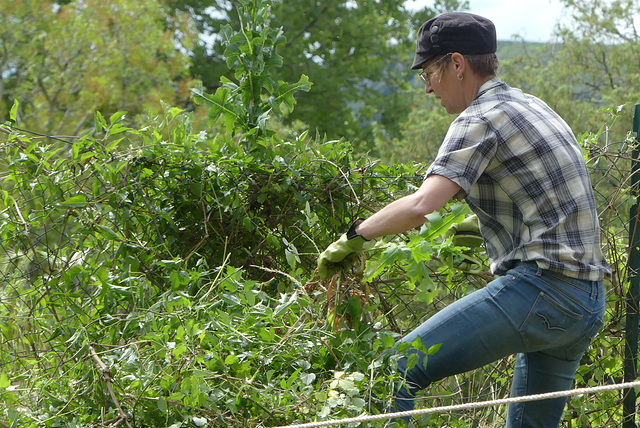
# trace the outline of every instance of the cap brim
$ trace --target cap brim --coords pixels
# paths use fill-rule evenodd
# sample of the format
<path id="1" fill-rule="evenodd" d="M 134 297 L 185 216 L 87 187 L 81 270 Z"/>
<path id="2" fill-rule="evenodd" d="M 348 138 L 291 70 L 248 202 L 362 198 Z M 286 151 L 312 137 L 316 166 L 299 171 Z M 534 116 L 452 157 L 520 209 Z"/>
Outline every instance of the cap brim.
<path id="1" fill-rule="evenodd" d="M 414 58 L 413 64 L 411 67 L 412 70 L 416 70 L 421 68 L 424 63 L 430 58 L 428 57 L 420 56 L 416 54 Z"/>

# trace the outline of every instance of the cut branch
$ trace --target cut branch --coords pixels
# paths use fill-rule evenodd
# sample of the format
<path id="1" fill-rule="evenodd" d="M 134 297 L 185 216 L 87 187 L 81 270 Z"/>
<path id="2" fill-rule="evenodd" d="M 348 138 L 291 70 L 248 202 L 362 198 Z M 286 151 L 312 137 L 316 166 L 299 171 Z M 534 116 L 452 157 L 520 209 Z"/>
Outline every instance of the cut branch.
<path id="1" fill-rule="evenodd" d="M 120 421 L 124 421 L 129 428 L 133 428 L 129 422 L 129 418 L 120 405 L 115 393 L 112 387 L 112 381 L 111 383 L 112 375 L 110 369 L 102 361 L 97 354 L 93 345 L 89 345 L 90 354 L 100 369 L 103 378 L 105 382 L 110 395 L 119 413 L 120 417 Z"/>

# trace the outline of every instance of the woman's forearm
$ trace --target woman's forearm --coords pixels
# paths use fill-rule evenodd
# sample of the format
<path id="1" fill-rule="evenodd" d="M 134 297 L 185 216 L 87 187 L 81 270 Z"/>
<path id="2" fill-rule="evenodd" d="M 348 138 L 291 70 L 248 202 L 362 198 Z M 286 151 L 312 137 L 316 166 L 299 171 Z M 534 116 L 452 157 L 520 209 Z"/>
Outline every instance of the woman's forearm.
<path id="1" fill-rule="evenodd" d="M 382 236 L 401 233 L 419 226 L 425 222 L 425 216 L 442 208 L 460 189 L 456 183 L 440 175 L 432 175 L 427 178 L 419 189 L 414 193 L 401 198 L 389 204 L 357 226 L 356 231 L 367 239 L 372 239 Z"/>

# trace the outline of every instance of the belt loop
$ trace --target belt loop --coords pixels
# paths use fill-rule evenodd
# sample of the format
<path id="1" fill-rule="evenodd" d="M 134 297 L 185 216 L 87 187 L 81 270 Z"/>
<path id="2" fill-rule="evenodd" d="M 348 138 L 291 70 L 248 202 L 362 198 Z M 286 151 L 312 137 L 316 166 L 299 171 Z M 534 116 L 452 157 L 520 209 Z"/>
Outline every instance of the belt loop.
<path id="1" fill-rule="evenodd" d="M 538 266 L 537 267 L 536 276 L 541 277 L 543 274 L 543 269 Z"/>

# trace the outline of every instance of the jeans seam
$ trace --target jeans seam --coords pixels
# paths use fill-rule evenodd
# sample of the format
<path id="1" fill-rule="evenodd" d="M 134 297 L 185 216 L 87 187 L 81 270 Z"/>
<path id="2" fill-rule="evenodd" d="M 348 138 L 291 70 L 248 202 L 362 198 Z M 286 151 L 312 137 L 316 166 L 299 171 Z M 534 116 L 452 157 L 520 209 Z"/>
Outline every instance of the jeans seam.
<path id="1" fill-rule="evenodd" d="M 546 280 L 543 276 L 536 276 L 534 280 L 542 281 L 545 285 L 559 293 L 565 298 L 570 301 L 576 305 L 581 307 L 584 311 L 592 315 L 600 311 L 599 309 L 587 306 L 585 304 L 583 299 L 580 299 L 573 295 L 567 292 L 566 290 L 550 281 Z M 592 302 L 592 292 L 567 284 L 573 289 L 582 293 L 586 296 L 588 296 L 588 300 Z"/>
<path id="2" fill-rule="evenodd" d="M 522 394 L 527 395 L 528 388 L 529 370 L 528 357 L 527 353 L 523 353 L 523 357 L 525 361 L 525 370 L 523 370 L 523 375 L 522 375 L 524 379 L 523 384 L 523 389 Z M 523 402 L 516 408 L 518 409 L 516 419 L 518 423 L 516 428 L 522 428 L 524 411 L 525 406 L 527 402 Z"/>
<path id="3" fill-rule="evenodd" d="M 593 290 L 592 291 L 591 283 L 587 290 L 586 286 L 585 288 L 578 286 L 572 282 L 568 281 L 561 277 L 557 275 L 549 274 L 546 275 L 556 280 L 561 282 L 568 287 L 570 287 L 575 290 L 586 294 L 591 295 Z M 551 281 L 547 281 L 542 275 L 541 280 L 545 281 L 548 285 Z"/>

